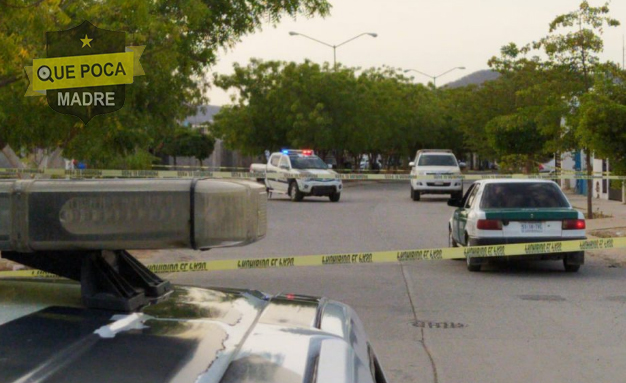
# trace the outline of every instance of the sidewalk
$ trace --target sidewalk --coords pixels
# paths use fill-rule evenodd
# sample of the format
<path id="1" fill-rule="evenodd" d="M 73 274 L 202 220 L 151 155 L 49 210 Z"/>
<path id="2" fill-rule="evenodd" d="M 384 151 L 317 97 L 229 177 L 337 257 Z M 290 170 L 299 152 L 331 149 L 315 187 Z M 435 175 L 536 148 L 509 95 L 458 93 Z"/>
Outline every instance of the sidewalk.
<path id="1" fill-rule="evenodd" d="M 620 237 L 626 236 L 626 205 L 621 202 L 594 198 L 592 202 L 592 206 L 594 213 L 601 213 L 610 217 L 604 218 L 586 219 L 587 237 L 591 239 L 595 238 Z M 610 267 L 626 267 L 626 249 L 612 249 L 610 250 L 604 250 L 587 252 L 587 256 L 595 257 L 603 260 L 609 263 Z M 573 206 L 581 212 L 586 212 L 587 201 L 587 197 L 583 195 L 575 194 L 572 191 L 564 191 Z"/>
<path id="2" fill-rule="evenodd" d="M 626 227 L 626 205 L 621 202 L 594 198 L 592 202 L 592 206 L 594 213 L 601 213 L 612 217 L 607 218 L 587 219 L 586 223 L 588 232 L 593 230 Z M 576 194 L 570 191 L 564 191 L 571 204 L 581 212 L 586 213 L 587 209 L 587 196 Z"/>

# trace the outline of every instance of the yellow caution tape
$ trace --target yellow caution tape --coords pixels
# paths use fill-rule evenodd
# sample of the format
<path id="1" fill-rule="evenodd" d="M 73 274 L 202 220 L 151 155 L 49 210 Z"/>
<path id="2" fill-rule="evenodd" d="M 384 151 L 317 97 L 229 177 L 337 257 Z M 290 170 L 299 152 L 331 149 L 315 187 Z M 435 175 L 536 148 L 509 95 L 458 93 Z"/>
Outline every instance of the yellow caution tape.
<path id="1" fill-rule="evenodd" d="M 148 269 L 159 274 L 186 272 L 201 272 L 210 271 L 288 268 L 310 266 L 334 266 L 338 265 L 391 263 L 428 260 L 461 259 L 468 257 L 484 258 L 495 257 L 503 257 L 570 252 L 620 248 L 626 248 L 626 237 L 609 238 L 526 243 L 450 248 L 451 247 L 392 251 L 366 252 L 299 256 L 254 258 L 225 260 L 193 261 L 151 264 L 147 265 Z M 38 270 L 19 270 L 13 271 L 0 272 L 0 278 L 9 277 L 56 277 L 55 275 Z"/>
<path id="2" fill-rule="evenodd" d="M 8 178 L 25 177 L 34 177 L 44 175 L 59 178 L 211 178 L 234 179 L 253 179 L 266 177 L 266 172 L 240 172 L 197 170 L 122 170 L 100 169 L 79 169 L 73 170 L 53 169 L 0 168 L 0 177 Z M 609 176 L 597 174 L 590 176 L 578 174 L 561 174 L 557 175 L 551 174 L 453 174 L 431 175 L 358 173 L 320 175 L 301 171 L 303 172 L 269 173 L 269 179 L 326 179 L 349 180 L 393 180 L 397 181 L 412 180 L 471 180 L 494 179 L 599 179 L 626 180 L 626 176 Z"/>

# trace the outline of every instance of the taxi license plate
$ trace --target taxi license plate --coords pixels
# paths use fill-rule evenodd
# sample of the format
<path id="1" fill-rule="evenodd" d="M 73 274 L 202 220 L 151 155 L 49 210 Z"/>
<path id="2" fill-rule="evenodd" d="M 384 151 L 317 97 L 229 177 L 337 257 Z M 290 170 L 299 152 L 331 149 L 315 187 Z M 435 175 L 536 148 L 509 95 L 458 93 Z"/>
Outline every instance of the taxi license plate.
<path id="1" fill-rule="evenodd" d="M 522 222 L 521 225 L 521 232 L 524 233 L 543 233 L 543 222 Z"/>
<path id="2" fill-rule="evenodd" d="M 444 184 L 444 182 L 435 182 L 435 186 L 443 186 Z"/>

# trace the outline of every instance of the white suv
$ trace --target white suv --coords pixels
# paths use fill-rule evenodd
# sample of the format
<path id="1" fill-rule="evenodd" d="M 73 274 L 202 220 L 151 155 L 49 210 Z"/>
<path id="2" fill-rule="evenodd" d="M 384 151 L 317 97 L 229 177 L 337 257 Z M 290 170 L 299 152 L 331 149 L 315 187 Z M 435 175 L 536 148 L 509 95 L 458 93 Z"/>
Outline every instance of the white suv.
<path id="1" fill-rule="evenodd" d="M 416 154 L 415 161 L 410 163 L 411 169 L 411 175 L 425 176 L 428 175 L 461 175 L 461 170 L 456 158 L 451 150 L 426 149 L 428 150 L 419 150 Z M 413 179 L 410 181 L 411 191 L 411 198 L 415 201 L 419 201 L 422 194 L 450 194 L 452 198 L 458 199 L 462 198 L 463 192 L 463 183 L 462 179 L 444 179 L 440 180 L 434 179 Z"/>
<path id="2" fill-rule="evenodd" d="M 315 178 L 320 176 L 325 177 L 336 175 L 337 173 L 329 169 L 329 165 L 315 155 L 312 150 L 294 150 L 286 149 L 281 152 L 277 152 L 272 154 L 267 165 L 265 182 L 269 193 L 280 193 L 289 195 L 292 201 L 300 201 L 306 196 L 328 196 L 331 202 L 338 202 L 340 197 L 343 186 L 341 179 L 325 178 Z M 303 175 L 305 178 L 289 179 L 289 174 L 295 174 Z"/>

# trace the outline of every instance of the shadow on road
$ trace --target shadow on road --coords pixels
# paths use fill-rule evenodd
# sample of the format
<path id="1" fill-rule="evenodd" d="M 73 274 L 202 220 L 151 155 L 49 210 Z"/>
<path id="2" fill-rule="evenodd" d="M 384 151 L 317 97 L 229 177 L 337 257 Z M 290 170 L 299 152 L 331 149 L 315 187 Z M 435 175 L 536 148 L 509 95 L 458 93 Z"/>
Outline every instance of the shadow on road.
<path id="1" fill-rule="evenodd" d="M 310 198 L 306 198 L 301 201 L 297 202 L 296 203 L 328 203 L 330 204 L 334 202 L 332 202 L 326 197 L 320 197 L 318 198 L 312 197 Z M 294 202 L 289 199 L 290 198 L 281 197 L 273 197 L 269 199 L 268 200 L 268 201 L 279 202 L 283 202 L 294 203 Z M 348 201 L 341 200 L 335 203 L 338 204 L 343 204 L 350 203 L 349 199 Z"/>
<path id="2" fill-rule="evenodd" d="M 428 197 L 424 198 L 423 195 L 420 200 L 421 201 L 415 201 L 416 204 L 423 203 L 442 203 L 447 204 L 447 202 L 449 199 L 449 197 Z"/>

